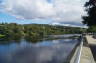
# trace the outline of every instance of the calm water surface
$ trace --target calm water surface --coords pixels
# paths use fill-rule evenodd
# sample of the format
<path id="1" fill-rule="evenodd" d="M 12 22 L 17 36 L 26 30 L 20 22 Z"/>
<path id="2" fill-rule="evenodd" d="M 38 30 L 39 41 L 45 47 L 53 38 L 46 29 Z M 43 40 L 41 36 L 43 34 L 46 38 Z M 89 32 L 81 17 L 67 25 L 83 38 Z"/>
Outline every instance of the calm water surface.
<path id="1" fill-rule="evenodd" d="M 66 61 L 66 59 L 73 49 L 78 42 L 78 40 L 76 39 L 59 39 L 57 40 L 47 40 L 41 41 L 37 43 L 33 43 L 25 41 L 26 40 L 21 40 L 21 42 L 17 43 L 19 42 L 14 42 L 14 41 L 10 43 L 2 44 L 0 44 L 0 63 L 64 63 L 62 62 Z"/>

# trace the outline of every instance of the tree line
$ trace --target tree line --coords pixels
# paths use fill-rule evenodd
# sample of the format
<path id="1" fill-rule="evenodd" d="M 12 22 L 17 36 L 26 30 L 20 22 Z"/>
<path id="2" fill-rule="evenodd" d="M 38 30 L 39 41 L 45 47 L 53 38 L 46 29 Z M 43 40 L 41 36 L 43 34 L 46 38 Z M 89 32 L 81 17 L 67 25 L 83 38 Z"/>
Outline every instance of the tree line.
<path id="1" fill-rule="evenodd" d="M 5 39 L 12 40 L 10 39 L 14 40 L 21 39 L 21 38 L 25 38 L 27 40 L 33 40 L 33 38 L 35 42 L 36 41 L 45 37 L 49 35 L 55 35 L 70 34 L 76 34 L 81 33 L 85 30 L 82 30 L 82 28 L 76 27 L 72 27 L 58 26 L 56 25 L 52 26 L 54 25 L 42 24 L 23 24 L 9 23 L 11 24 L 5 23 L 1 23 L 0 26 L 0 39 Z"/>
<path id="2" fill-rule="evenodd" d="M 96 0 L 89 0 L 85 3 L 84 7 L 85 5 L 85 10 L 87 13 L 87 15 L 82 17 L 83 18 L 83 22 L 82 20 L 83 24 L 84 24 L 88 26 L 89 27 L 87 31 L 90 32 L 96 32 Z"/>

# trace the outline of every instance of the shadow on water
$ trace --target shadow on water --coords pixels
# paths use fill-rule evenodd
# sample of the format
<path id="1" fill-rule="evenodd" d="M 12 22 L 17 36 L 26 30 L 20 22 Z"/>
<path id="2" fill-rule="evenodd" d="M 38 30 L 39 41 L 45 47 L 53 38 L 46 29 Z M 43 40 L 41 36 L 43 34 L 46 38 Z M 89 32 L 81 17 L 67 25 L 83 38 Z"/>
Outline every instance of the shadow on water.
<path id="1" fill-rule="evenodd" d="M 4 37 L 0 38 L 0 44 L 9 44 L 13 42 L 20 43 L 23 39 L 27 41 L 27 42 L 36 43 L 43 40 L 40 39 L 42 38 L 35 37 L 35 38 L 31 36 L 24 37 L 18 36 L 12 36 L 10 37 Z"/>
<path id="2" fill-rule="evenodd" d="M 53 37 L 47 36 L 45 37 L 47 38 L 41 37 L 25 36 L 23 37 L 21 36 L 13 36 L 15 35 L 7 37 L 0 38 L 0 44 L 9 44 L 13 42 L 15 42 L 20 43 L 22 40 L 23 39 L 27 41 L 28 42 L 35 43 L 42 42 L 44 40 L 52 40 L 65 39 L 75 39 L 79 36 L 77 34 L 76 36 L 74 35 L 69 36 L 71 35 L 50 35 Z"/>
<path id="3" fill-rule="evenodd" d="M 14 42 L 19 43 L 20 43 L 21 39 L 21 37 L 2 37 L 4 38 L 0 38 L 0 44 L 10 44 Z"/>
<path id="4" fill-rule="evenodd" d="M 93 54 L 93 56 L 96 62 L 96 45 L 91 44 L 89 45 Z"/>

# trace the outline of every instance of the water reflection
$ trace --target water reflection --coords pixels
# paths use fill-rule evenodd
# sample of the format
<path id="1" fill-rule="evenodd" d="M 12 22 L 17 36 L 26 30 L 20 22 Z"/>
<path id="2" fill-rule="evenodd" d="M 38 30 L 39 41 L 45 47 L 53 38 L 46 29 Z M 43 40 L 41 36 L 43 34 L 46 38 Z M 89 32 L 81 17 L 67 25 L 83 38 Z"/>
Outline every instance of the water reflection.
<path id="1" fill-rule="evenodd" d="M 70 38 L 74 38 L 73 39 L 81 35 L 79 34 L 67 34 L 63 35 L 51 35 L 47 36 L 44 38 L 45 37 L 41 37 L 37 36 L 39 37 L 27 36 L 23 36 L 25 37 L 20 36 L 16 36 L 16 34 L 14 37 L 14 35 L 6 37 L 4 37 L 0 38 L 0 44 L 10 44 L 12 42 L 17 42 L 18 43 L 22 41 L 22 39 L 26 40 L 28 42 L 37 43 L 38 42 L 42 42 L 43 39 L 48 40 L 62 39 Z"/>
<path id="2" fill-rule="evenodd" d="M 9 44 L 1 44 L 0 47 L 0 63 L 63 63 L 67 60 L 67 56 L 70 54 L 74 47 L 78 42 L 78 40 L 76 39 L 60 39 L 58 40 L 49 40 L 36 43 L 27 42 L 26 40 L 21 40 L 21 41 L 20 43 L 12 42 Z"/>

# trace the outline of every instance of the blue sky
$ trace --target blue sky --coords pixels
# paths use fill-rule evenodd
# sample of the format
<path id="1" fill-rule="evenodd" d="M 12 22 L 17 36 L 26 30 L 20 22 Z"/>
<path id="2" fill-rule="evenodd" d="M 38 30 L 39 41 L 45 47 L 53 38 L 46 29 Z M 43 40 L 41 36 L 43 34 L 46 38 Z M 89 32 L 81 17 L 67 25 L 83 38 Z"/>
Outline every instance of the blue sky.
<path id="1" fill-rule="evenodd" d="M 17 19 L 16 17 L 9 14 L 5 12 L 0 12 L 0 23 L 12 23 L 25 24 L 29 24 L 31 23 L 35 24 L 33 23 L 38 24 L 49 24 L 53 21 L 50 19 Z M 0 3 L 7 1 L 5 0 L 0 0 Z M 51 3 L 52 0 L 46 0 L 50 3 Z"/>
<path id="2" fill-rule="evenodd" d="M 1 3 L 0 5 L 2 8 L 0 12 L 0 20 L 1 24 L 3 22 L 13 23 L 16 22 L 14 23 L 25 24 L 33 23 L 42 24 L 56 24 L 54 23 L 58 24 L 71 25 L 82 26 L 81 21 L 82 21 L 81 16 L 84 15 L 85 15 L 84 8 L 83 6 L 85 2 L 85 0 L 73 0 L 75 1 L 65 0 L 0 0 L 1 1 L 3 2 L 3 4 Z"/>
<path id="3" fill-rule="evenodd" d="M 13 16 L 10 15 L 6 13 L 1 12 L 3 13 L 0 13 L 0 23 L 12 23 L 25 24 L 33 24 L 31 23 L 36 24 L 47 24 L 51 23 L 52 20 L 50 19 L 46 19 L 48 20 L 44 19 L 23 19 L 25 20 L 21 19 L 17 19 Z M 46 21 L 45 22 L 45 20 L 46 20 Z"/>

